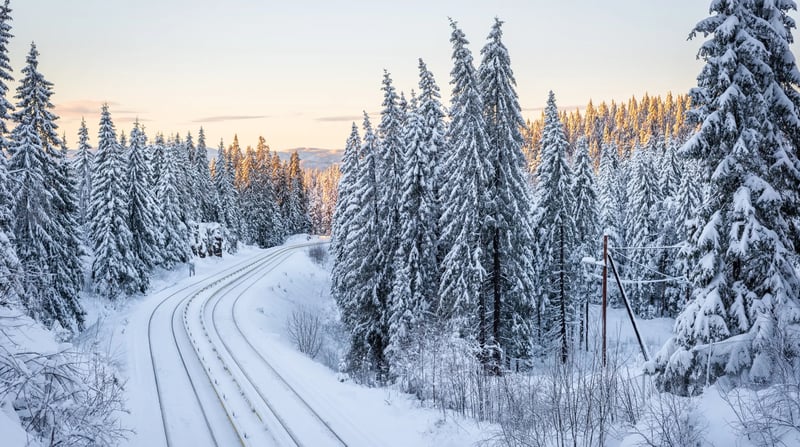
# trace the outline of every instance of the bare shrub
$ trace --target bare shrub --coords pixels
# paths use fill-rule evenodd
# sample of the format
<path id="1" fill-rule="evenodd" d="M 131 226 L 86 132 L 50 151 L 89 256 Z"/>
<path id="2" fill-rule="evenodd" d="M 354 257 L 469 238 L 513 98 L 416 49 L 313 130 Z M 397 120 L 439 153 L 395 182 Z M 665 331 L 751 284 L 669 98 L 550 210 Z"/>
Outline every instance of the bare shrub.
<path id="1" fill-rule="evenodd" d="M 695 447 L 705 445 L 705 434 L 707 425 L 698 413 L 695 398 L 679 396 L 669 393 L 654 393 L 645 406 L 638 424 L 634 426 L 633 431 L 640 439 L 638 445 L 656 447 Z"/>
<path id="2" fill-rule="evenodd" d="M 287 332 L 290 339 L 295 345 L 299 351 L 314 359 L 318 356 L 323 344 L 322 329 L 322 319 L 319 312 L 310 310 L 305 308 L 300 308 L 293 310 L 287 321 Z"/>
<path id="3" fill-rule="evenodd" d="M 326 247 L 322 245 L 314 245 L 307 250 L 308 255 L 312 260 L 312 261 L 321 266 L 325 266 L 328 258 L 328 251 Z"/>

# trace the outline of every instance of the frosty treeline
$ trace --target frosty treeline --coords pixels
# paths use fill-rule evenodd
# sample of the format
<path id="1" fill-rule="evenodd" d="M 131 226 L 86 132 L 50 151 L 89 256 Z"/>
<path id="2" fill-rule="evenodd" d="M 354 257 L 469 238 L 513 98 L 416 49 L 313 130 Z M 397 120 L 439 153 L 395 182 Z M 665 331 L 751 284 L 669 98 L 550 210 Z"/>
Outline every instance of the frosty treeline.
<path id="1" fill-rule="evenodd" d="M 146 293 L 154 268 L 171 268 L 196 256 L 211 255 L 213 242 L 224 240 L 228 251 L 234 252 L 239 241 L 264 247 L 279 245 L 288 234 L 309 232 L 308 197 L 297 152 L 285 163 L 260 139 L 256 148 L 239 149 L 237 138 L 227 149 L 220 145 L 218 157 L 209 164 L 205 134 L 201 127 L 196 144 L 192 135 L 147 138 L 144 127 L 137 121 L 128 135 L 116 130 L 109 107 L 102 106 L 96 150 L 92 150 L 85 120 L 80 127 L 76 157 L 68 161 L 64 138 L 58 135 L 57 117 L 52 111 L 53 86 L 38 70 L 38 50 L 32 44 L 17 92 L 15 107 L 6 99 L 11 73 L 7 51 L 11 18 L 7 4 L 0 19 L 0 151 L 0 234 L 2 303 L 20 307 L 44 325 L 74 332 L 81 329 L 85 320 L 78 293 L 84 288 L 112 300 L 135 293 Z M 85 284 L 83 256 L 90 256 L 89 283 Z"/>
<path id="2" fill-rule="evenodd" d="M 453 68 L 451 72 L 452 101 L 446 111 L 440 102 L 439 90 L 422 60 L 418 90 L 407 97 L 397 93 L 387 72 L 383 82 L 384 103 L 377 128 L 365 113 L 361 133 L 354 123 L 344 153 L 333 225 L 333 293 L 351 338 L 346 367 L 365 381 L 398 381 L 413 390 L 425 366 L 425 350 L 464 342 L 491 376 L 553 351 L 564 363 L 586 335 L 583 317 L 588 302 L 600 300 L 599 269 L 585 257 L 601 258 L 602 234 L 609 235 L 611 252 L 620 270 L 637 317 L 677 316 L 674 336 L 648 367 L 666 390 L 693 394 L 722 374 L 767 381 L 773 354 L 798 356 L 796 340 L 777 350 L 767 348 L 770 340 L 782 339 L 800 320 L 800 284 L 797 277 L 800 224 L 798 213 L 800 120 L 798 116 L 800 74 L 789 48 L 794 23 L 787 15 L 794 2 L 713 1 L 712 17 L 699 23 L 693 33 L 708 37 L 699 54 L 707 63 L 689 97 L 649 97 L 623 105 L 588 107 L 584 115 L 560 113 L 551 91 L 540 124 L 526 124 L 521 117 L 509 55 L 502 41 L 502 21 L 495 21 L 476 69 L 463 32 L 452 22 Z M 611 294 L 612 305 L 620 305 L 619 296 Z"/>
<path id="3" fill-rule="evenodd" d="M 596 106 L 591 99 L 583 109 L 567 110 L 559 110 L 559 117 L 564 126 L 565 134 L 570 145 L 569 155 L 573 156 L 572 150 L 576 147 L 579 138 L 586 137 L 589 150 L 596 167 L 599 162 L 603 145 L 612 145 L 618 149 L 620 157 L 627 158 L 632 154 L 636 146 L 646 146 L 654 138 L 684 142 L 691 132 L 691 126 L 687 123 L 686 115 L 691 106 L 691 97 L 687 95 L 674 95 L 670 92 L 663 97 L 645 94 L 642 98 L 631 97 L 627 101 L 618 103 L 613 100 L 608 103 L 604 101 Z M 545 114 L 543 110 L 541 116 L 533 121 L 528 120 L 523 131 L 525 142 L 523 150 L 531 165 L 531 169 L 534 173 L 540 160 L 542 132 L 545 124 Z"/>

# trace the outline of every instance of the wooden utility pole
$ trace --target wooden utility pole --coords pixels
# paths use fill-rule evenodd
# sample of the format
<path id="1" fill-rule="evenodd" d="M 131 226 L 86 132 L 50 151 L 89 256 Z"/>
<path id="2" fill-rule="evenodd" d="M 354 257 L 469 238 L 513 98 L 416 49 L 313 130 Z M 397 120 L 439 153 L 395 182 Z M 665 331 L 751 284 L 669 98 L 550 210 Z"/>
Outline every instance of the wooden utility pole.
<path id="1" fill-rule="evenodd" d="M 607 364 L 607 284 L 608 262 L 608 236 L 606 233 L 603 237 L 603 262 L 602 285 L 602 362 L 604 368 Z"/>

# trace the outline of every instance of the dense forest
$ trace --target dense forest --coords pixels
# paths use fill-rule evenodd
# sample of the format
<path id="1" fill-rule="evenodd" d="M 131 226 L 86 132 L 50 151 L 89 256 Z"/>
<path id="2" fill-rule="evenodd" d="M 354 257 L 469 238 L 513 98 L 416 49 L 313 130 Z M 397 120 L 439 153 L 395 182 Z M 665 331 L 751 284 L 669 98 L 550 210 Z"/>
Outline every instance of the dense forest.
<path id="1" fill-rule="evenodd" d="M 634 315 L 645 320 L 662 316 L 677 318 L 673 337 L 645 367 L 663 391 L 694 396 L 721 377 L 738 384 L 769 384 L 776 367 L 798 359 L 796 332 L 800 318 L 798 269 L 800 106 L 800 75 L 789 47 L 794 22 L 786 15 L 793 2 L 712 2 L 711 16 L 698 24 L 691 36 L 707 38 L 699 54 L 706 63 L 690 95 L 632 98 L 625 104 L 589 103 L 584 111 L 559 111 L 552 91 L 540 120 L 523 122 L 509 55 L 502 41 L 502 22 L 497 19 L 475 65 L 463 31 L 452 21 L 451 105 L 442 105 L 438 86 L 421 60 L 419 88 L 408 96 L 398 94 L 387 71 L 383 80 L 383 107 L 377 127 L 365 116 L 360 130 L 354 123 L 345 151 L 333 226 L 333 292 L 350 336 L 347 369 L 365 383 L 396 383 L 426 400 L 492 420 L 508 417 L 509 384 L 491 379 L 511 371 L 536 369 L 554 357 L 565 366 L 582 357 L 588 304 L 599 300 L 600 276 L 594 259 L 601 259 L 602 235 L 609 236 L 609 253 L 621 272 Z M 611 305 L 623 305 L 616 293 Z"/>

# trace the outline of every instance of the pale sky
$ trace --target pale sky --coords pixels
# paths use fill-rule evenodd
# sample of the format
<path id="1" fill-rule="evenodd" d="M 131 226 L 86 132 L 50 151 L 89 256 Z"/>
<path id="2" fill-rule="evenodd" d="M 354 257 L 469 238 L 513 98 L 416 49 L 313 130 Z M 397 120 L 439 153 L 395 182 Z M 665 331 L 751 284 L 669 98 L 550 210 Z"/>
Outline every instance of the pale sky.
<path id="1" fill-rule="evenodd" d="M 14 38 L 11 43 L 11 62 L 17 79 L 32 40 L 40 51 L 40 70 L 55 86 L 54 104 L 70 145 L 74 147 L 80 117 L 85 115 L 94 145 L 101 102 L 107 101 L 118 129 L 128 130 L 137 115 L 151 137 L 157 132 L 186 134 L 204 126 L 210 145 L 215 146 L 222 137 L 227 145 L 237 132 L 242 145 L 255 144 L 261 134 L 274 150 L 300 147 L 341 148 L 362 110 L 374 113 L 380 110 L 382 69 L 391 71 L 397 89 L 408 92 L 417 86 L 417 58 L 424 58 L 449 102 L 451 57 L 449 16 L 458 21 L 470 41 L 476 64 L 495 15 L 504 20 L 504 39 L 510 54 L 525 117 L 537 117 L 551 88 L 561 107 L 581 107 L 589 100 L 626 100 L 630 95 L 682 93 L 694 86 L 701 64 L 694 58 L 703 39 L 686 40 L 693 25 L 707 15 L 709 0 L 510 0 L 502 1 L 426 0 L 384 1 L 372 0 L 284 1 L 255 0 L 11 0 Z"/>

